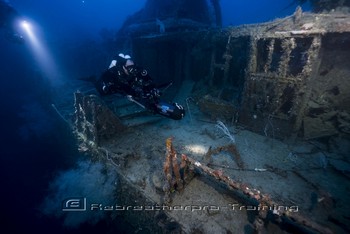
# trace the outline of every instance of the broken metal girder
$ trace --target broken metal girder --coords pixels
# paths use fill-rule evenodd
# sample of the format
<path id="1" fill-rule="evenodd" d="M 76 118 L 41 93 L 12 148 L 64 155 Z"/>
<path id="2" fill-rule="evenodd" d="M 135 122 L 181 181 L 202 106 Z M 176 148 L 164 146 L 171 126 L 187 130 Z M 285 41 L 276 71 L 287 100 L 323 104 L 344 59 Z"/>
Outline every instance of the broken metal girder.
<path id="1" fill-rule="evenodd" d="M 268 214 L 269 212 L 281 219 L 286 218 L 295 225 L 309 228 L 320 233 L 327 234 L 333 233 L 331 230 L 298 213 L 298 212 L 291 207 L 289 209 L 277 210 L 272 207 L 278 207 L 278 203 L 272 200 L 269 195 L 265 194 L 245 183 L 238 182 L 227 176 L 226 176 L 222 170 L 215 170 L 186 155 L 182 154 L 181 163 L 180 168 L 177 159 L 177 154 L 173 146 L 172 138 L 168 138 L 166 141 L 166 158 L 163 169 L 166 180 L 163 190 L 165 194 L 164 199 L 165 203 L 170 203 L 171 199 L 170 195 L 171 191 L 177 189 L 180 192 L 183 188 L 183 181 L 181 177 L 180 170 L 186 170 L 186 173 L 183 173 L 184 177 L 188 174 L 188 169 L 192 175 L 196 173 L 203 174 L 212 177 L 218 182 L 222 182 L 227 185 L 228 188 L 243 193 L 246 197 L 242 196 L 246 200 L 248 204 L 251 204 L 252 200 L 257 202 L 260 208 L 255 224 L 254 224 L 257 231 L 263 227 L 263 220 L 268 219 Z M 233 143 L 233 145 L 235 154 L 239 154 Z M 256 172 L 264 171 L 264 169 L 255 169 Z M 268 210 L 264 208 L 269 207 Z M 179 186 L 176 188 L 175 185 Z"/>
<path id="2" fill-rule="evenodd" d="M 195 160 L 187 156 L 185 159 L 189 166 L 196 168 L 198 173 L 204 174 L 214 178 L 218 181 L 225 183 L 229 189 L 237 190 L 242 192 L 249 198 L 258 201 L 260 207 L 273 207 L 278 206 L 276 202 L 272 201 L 268 194 L 264 194 L 258 190 L 253 188 L 245 183 L 240 183 L 225 175 L 222 171 L 218 170 L 211 169 L 210 167 L 206 166 Z M 326 227 L 322 226 L 308 218 L 301 215 L 296 212 L 292 212 L 289 208 L 288 210 L 279 210 L 273 213 L 281 217 L 286 217 L 292 221 L 294 221 L 296 225 L 304 226 L 320 233 L 329 234 L 334 233 Z M 263 209 L 259 211 L 259 219 L 266 219 L 268 210 Z"/>

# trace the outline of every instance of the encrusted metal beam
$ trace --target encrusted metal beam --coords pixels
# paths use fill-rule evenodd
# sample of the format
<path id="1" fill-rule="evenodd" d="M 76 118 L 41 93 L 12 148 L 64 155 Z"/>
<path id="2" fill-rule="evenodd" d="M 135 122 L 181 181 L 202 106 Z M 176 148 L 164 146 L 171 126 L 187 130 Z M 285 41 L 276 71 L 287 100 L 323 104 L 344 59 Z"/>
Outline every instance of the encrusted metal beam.
<path id="1" fill-rule="evenodd" d="M 253 199 L 259 202 L 259 207 L 274 207 L 278 206 L 277 203 L 272 200 L 269 195 L 265 194 L 258 190 L 244 183 L 240 183 L 227 176 L 220 170 L 215 170 L 197 161 L 192 158 L 187 156 L 183 156 L 185 161 L 192 167 L 196 168 L 199 173 L 207 175 L 214 178 L 218 181 L 225 183 L 230 189 L 237 190 L 243 192 L 248 198 Z M 296 223 L 296 225 L 304 226 L 308 228 L 312 229 L 320 233 L 327 234 L 334 233 L 329 229 L 316 223 L 310 219 L 288 209 L 289 210 L 272 210 L 273 214 L 281 217 L 283 216 L 288 218 Z M 259 219 L 266 219 L 269 209 L 263 209 L 259 211 Z M 258 226 L 258 224 L 255 225 Z"/>

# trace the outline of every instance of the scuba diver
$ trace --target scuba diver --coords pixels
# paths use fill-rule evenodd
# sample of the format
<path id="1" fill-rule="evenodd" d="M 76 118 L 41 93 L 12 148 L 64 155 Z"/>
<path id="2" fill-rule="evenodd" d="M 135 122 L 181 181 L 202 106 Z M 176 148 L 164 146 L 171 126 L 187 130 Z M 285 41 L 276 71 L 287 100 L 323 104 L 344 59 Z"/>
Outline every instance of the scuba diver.
<path id="1" fill-rule="evenodd" d="M 172 119 L 179 120 L 183 118 L 185 114 L 184 108 L 180 105 L 176 103 L 170 103 L 160 99 L 161 93 L 159 89 L 166 86 L 168 87 L 172 84 L 169 83 L 156 87 L 151 78 L 146 70 L 135 65 L 133 61 L 129 55 L 119 54 L 111 63 L 109 67 L 94 84 L 98 92 L 103 96 L 118 93 L 127 97 L 129 101 L 131 101 L 155 114 L 159 114 Z"/>
<path id="2" fill-rule="evenodd" d="M 11 6 L 6 2 L 2 0 L 0 0 L 0 29 L 4 29 L 4 34 L 6 38 L 7 39 L 12 42 L 19 43 L 23 43 L 24 41 L 23 36 L 18 33 L 16 29 L 16 23 L 17 21 L 20 17 L 17 11 Z"/>

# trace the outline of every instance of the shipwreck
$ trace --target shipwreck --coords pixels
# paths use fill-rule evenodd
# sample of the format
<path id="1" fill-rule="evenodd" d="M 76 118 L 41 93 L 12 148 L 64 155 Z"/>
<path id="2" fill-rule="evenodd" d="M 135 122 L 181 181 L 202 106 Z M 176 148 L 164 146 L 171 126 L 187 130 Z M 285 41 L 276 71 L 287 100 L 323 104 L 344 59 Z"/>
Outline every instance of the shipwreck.
<path id="1" fill-rule="evenodd" d="M 72 125 L 79 144 L 79 149 L 96 160 L 105 162 L 107 170 L 117 170 L 119 177 L 115 211 L 139 229 L 149 233 L 343 233 L 350 232 L 349 217 L 350 117 L 350 13 L 346 5 L 339 3 L 337 8 L 328 9 L 323 0 L 314 6 L 317 12 L 303 12 L 299 6 L 293 15 L 265 23 L 222 28 L 219 0 L 163 1 L 149 0 L 141 11 L 130 17 L 116 35 L 118 49 L 132 54 L 135 61 L 147 68 L 155 81 L 174 81 L 173 85 L 166 94 L 169 99 L 174 97 L 186 107 L 186 118 L 180 121 L 174 121 L 143 112 L 122 98 L 100 98 L 97 94 L 78 91 L 74 94 L 75 112 L 72 119 Z"/>

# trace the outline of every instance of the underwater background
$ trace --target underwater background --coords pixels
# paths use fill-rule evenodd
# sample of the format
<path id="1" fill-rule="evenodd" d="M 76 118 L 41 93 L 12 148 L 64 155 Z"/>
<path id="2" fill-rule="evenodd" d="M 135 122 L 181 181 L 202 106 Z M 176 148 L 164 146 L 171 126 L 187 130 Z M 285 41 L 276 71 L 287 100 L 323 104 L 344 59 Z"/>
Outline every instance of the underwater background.
<path id="1" fill-rule="evenodd" d="M 82 76 L 99 73 L 108 66 L 106 62 L 111 54 L 117 53 L 104 44 L 121 26 L 128 16 L 141 9 L 145 5 L 146 0 L 68 0 L 38 1 L 13 0 L 7 2 L 19 12 L 20 16 L 32 23 L 35 27 L 42 53 L 39 53 L 24 37 L 24 44 L 15 43 L 2 34 L 0 38 L 0 71 L 1 143 L 0 152 L 1 203 L 1 225 L 0 229 L 2 233 L 22 233 L 26 232 L 47 233 L 74 233 L 97 230 L 102 233 L 112 230 L 122 232 L 134 231 L 131 226 L 121 220 L 119 223 L 110 224 L 102 218 L 90 217 L 63 219 L 60 215 L 52 216 L 53 210 L 61 207 L 61 201 L 67 197 L 67 191 L 77 190 L 89 193 L 100 193 L 107 196 L 113 193 L 113 181 L 108 180 L 114 176 L 102 173 L 101 165 L 89 166 L 84 162 L 84 157 L 79 154 L 75 140 L 70 128 L 56 111 L 52 104 L 65 85 Z M 295 11 L 298 1 L 286 0 L 259 0 L 243 1 L 221 0 L 223 26 L 246 24 L 263 22 L 290 15 Z M 105 178 L 106 188 L 97 187 L 94 178 Z M 307 11 L 310 7 L 305 3 L 302 10 Z M 90 64 L 81 62 L 91 58 Z M 91 63 L 97 66 L 91 67 Z"/>

